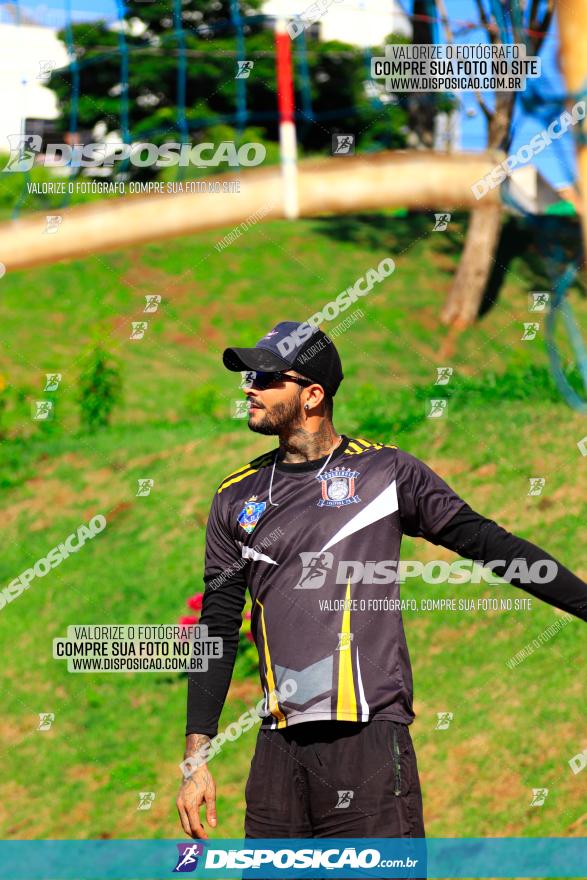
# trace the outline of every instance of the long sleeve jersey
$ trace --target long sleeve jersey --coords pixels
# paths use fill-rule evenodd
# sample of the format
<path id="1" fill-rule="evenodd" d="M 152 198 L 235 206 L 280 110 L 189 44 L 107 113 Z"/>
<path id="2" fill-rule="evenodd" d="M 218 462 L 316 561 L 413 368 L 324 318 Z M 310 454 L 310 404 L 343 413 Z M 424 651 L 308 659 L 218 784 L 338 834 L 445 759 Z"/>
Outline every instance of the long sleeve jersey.
<path id="1" fill-rule="evenodd" d="M 494 573 L 548 603 L 587 621 L 587 585 L 542 549 L 514 535 L 475 511 L 423 462 L 395 446 L 344 437 L 331 458 L 295 464 L 277 461 L 277 450 L 261 456 L 224 478 L 213 500 L 206 533 L 205 588 L 200 623 L 208 626 L 208 636 L 222 637 L 223 657 L 211 659 L 207 671 L 188 674 L 187 732 L 215 736 L 235 663 L 247 587 L 252 601 L 251 629 L 259 654 L 259 669 L 267 713 L 261 724 L 279 728 L 311 720 L 365 721 L 384 718 L 409 724 L 414 720 L 412 672 L 401 612 L 400 587 L 400 546 L 403 533 L 452 549 L 465 558 L 489 563 Z M 273 465 L 275 469 L 270 501 L 269 489 Z"/>

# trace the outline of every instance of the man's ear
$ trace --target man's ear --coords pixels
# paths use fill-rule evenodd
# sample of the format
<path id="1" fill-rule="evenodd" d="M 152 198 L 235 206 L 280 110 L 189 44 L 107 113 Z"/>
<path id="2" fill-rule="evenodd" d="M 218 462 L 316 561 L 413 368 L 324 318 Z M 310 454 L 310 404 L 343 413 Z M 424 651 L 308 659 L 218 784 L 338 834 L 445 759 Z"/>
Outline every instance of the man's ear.
<path id="1" fill-rule="evenodd" d="M 319 406 L 324 400 L 324 389 L 317 383 L 307 387 L 305 390 L 310 394 L 310 400 L 304 405 L 304 409 L 307 410 Z"/>

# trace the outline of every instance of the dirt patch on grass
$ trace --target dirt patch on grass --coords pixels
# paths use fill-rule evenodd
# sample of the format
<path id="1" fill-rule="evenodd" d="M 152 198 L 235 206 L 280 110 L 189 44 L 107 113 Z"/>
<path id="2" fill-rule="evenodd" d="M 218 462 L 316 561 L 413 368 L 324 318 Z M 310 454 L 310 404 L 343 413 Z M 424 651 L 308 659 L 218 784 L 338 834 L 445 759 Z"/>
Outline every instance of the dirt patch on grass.
<path id="1" fill-rule="evenodd" d="M 232 682 L 229 689 L 227 700 L 229 701 L 237 699 L 247 703 L 253 704 L 263 697 L 259 682 L 255 680 L 243 680 L 245 681 Z"/>
<path id="2" fill-rule="evenodd" d="M 587 833 L 587 813 L 585 813 L 578 818 L 569 825 L 567 827 L 567 831 L 573 836 L 585 836 Z"/>
<path id="3" fill-rule="evenodd" d="M 30 791 L 27 787 L 20 785 L 13 781 L 0 785 L 0 827 L 6 837 L 19 837 L 21 832 L 25 827 L 30 833 L 31 827 L 31 818 L 29 814 L 19 822 L 14 820 L 18 819 L 17 804 L 20 804 L 22 809 L 30 809 L 32 804 L 26 802 L 30 797 Z M 32 837 L 35 835 L 29 833 L 26 837 Z"/>
<path id="4" fill-rule="evenodd" d="M 166 301 L 177 302 L 185 301 L 189 297 L 193 298 L 198 286 L 194 279 L 192 269 L 187 269 L 180 276 L 175 277 L 160 269 L 142 264 L 138 256 L 133 254 L 131 267 L 121 278 L 122 283 L 133 291 L 147 295 L 158 294 L 162 296 L 162 307 Z"/>
<path id="5" fill-rule="evenodd" d="M 38 463 L 38 469 L 39 477 L 34 479 L 43 479 L 52 475 L 63 466 L 68 466 L 79 470 L 86 469 L 91 466 L 91 462 L 79 453 L 75 452 L 68 452 L 56 458 L 44 458 L 43 461 Z"/>
<path id="6" fill-rule="evenodd" d="M 20 744 L 20 742 L 35 732 L 35 727 L 38 726 L 38 716 L 28 715 L 24 715 L 17 719 L 9 719 L 4 715 L 0 720 L 0 742 L 5 743 L 10 743 L 10 748 L 13 749 Z M 5 673 L 3 679 L 14 677 Z"/>
<path id="7" fill-rule="evenodd" d="M 496 463 L 492 462 L 486 464 L 479 467 L 473 472 L 476 477 L 480 477 L 484 478 L 489 477 L 494 477 L 497 472 L 497 467 Z"/>
<path id="8" fill-rule="evenodd" d="M 33 532 L 51 529 L 54 525 L 56 511 L 63 518 L 77 516 L 79 520 L 74 529 L 98 513 L 107 514 L 109 520 L 124 514 L 133 506 L 136 487 L 119 466 L 91 467 L 91 461 L 75 453 L 67 453 L 56 460 L 40 462 L 40 471 L 24 485 L 31 497 L 22 497 L 22 489 L 17 487 L 12 494 L 13 501 L 0 510 L 0 527 L 14 529 L 20 518 L 26 518 L 28 531 Z M 192 518 L 198 525 L 205 525 L 206 516 L 198 507 L 202 502 L 197 492 L 200 481 L 194 477 L 201 472 L 202 453 L 205 449 L 206 466 L 212 467 L 216 459 L 223 464 L 215 476 L 204 487 L 207 506 L 213 492 L 223 476 L 260 454 L 268 445 L 261 439 L 244 444 L 242 431 L 222 434 L 223 443 L 210 444 L 209 438 L 194 440 L 126 459 L 124 471 L 138 468 L 147 469 L 157 462 L 169 462 L 177 504 L 183 506 L 183 516 Z M 72 478 L 82 472 L 84 487 L 80 489 L 49 475 L 65 464 L 72 470 Z M 125 454 L 120 450 L 118 456 Z"/>
<path id="9" fill-rule="evenodd" d="M 208 340 L 204 338 L 197 332 L 193 331 L 192 335 L 180 334 L 175 334 L 171 336 L 167 336 L 168 340 L 174 345 L 190 348 L 200 351 L 204 351 L 208 349 Z"/>
<path id="10" fill-rule="evenodd" d="M 107 783 L 108 779 L 108 772 L 105 772 L 94 764 L 79 764 L 64 768 L 64 778 L 71 783 L 82 782 L 86 791 L 92 792 L 97 790 Z"/>
<path id="11" fill-rule="evenodd" d="M 208 517 L 207 514 L 201 512 L 200 508 L 201 500 L 196 497 L 189 497 L 180 509 L 181 519 L 188 520 L 197 527 L 200 528 L 206 526 Z M 212 489 L 210 489 L 209 495 L 212 496 Z"/>
<path id="12" fill-rule="evenodd" d="M 125 502 L 121 502 L 120 498 L 128 495 L 128 488 L 110 472 L 96 471 L 88 471 L 86 475 L 89 484 L 82 490 L 68 494 L 68 504 L 60 503 L 58 508 L 54 507 L 52 503 L 48 503 L 42 514 L 35 519 L 30 526 L 30 531 L 37 531 L 50 529 L 54 520 L 54 510 L 59 509 L 62 514 L 72 513 L 82 505 L 91 504 L 91 508 L 86 508 L 83 514 L 79 512 L 80 524 L 82 517 L 87 521 L 95 515 L 104 511 L 120 513 Z M 98 477 L 95 484 L 93 478 L 96 473 Z M 100 480 L 100 474 L 105 478 Z"/>
<path id="13" fill-rule="evenodd" d="M 510 769 L 501 767 L 496 773 L 480 769 L 480 757 L 497 752 L 493 736 L 488 732 L 473 736 L 464 742 L 454 744 L 447 750 L 445 759 L 439 763 L 428 743 L 420 749 L 422 771 L 421 772 L 425 798 L 424 803 L 425 813 L 428 823 L 438 822 L 443 827 L 462 828 L 464 823 L 463 813 L 470 808 L 469 795 L 471 791 L 471 779 L 475 779 L 473 794 L 476 805 L 481 802 L 486 805 L 487 816 L 498 813 L 507 802 L 518 805 L 523 802 L 528 790 L 520 778 L 520 774 Z M 520 831 L 519 824 L 511 826 Z M 437 833 L 431 828 L 431 833 Z"/>
<path id="14" fill-rule="evenodd" d="M 188 334 L 182 333 L 167 336 L 171 342 L 187 347 L 209 351 L 214 348 L 220 352 L 229 344 L 228 337 L 239 330 L 232 331 L 232 327 L 238 327 L 240 322 L 250 322 L 254 310 L 244 305 L 231 304 L 228 316 L 225 302 L 219 299 L 210 299 L 208 294 L 206 298 L 205 309 L 198 310 L 198 328 Z M 231 284 L 231 296 L 236 298 L 238 285 Z M 231 319 L 227 327 L 227 317 Z"/>
<path id="15" fill-rule="evenodd" d="M 127 469 L 147 467 L 157 461 L 164 461 L 173 458 L 179 460 L 180 455 L 183 462 L 191 456 L 201 454 L 203 445 L 207 441 L 201 440 L 193 441 L 160 450 L 156 452 L 133 458 L 127 460 Z"/>
<path id="16" fill-rule="evenodd" d="M 225 347 L 225 333 L 214 324 L 213 318 L 226 319 L 226 311 L 225 306 L 215 302 L 207 301 L 204 309 L 199 314 L 198 328 L 191 329 L 190 333 L 180 332 L 166 333 L 166 338 L 173 344 L 208 352 L 212 347 L 220 350 Z"/>
<path id="17" fill-rule="evenodd" d="M 13 524 L 20 516 L 25 515 L 33 519 L 29 527 L 32 532 L 45 528 L 51 524 L 55 510 L 63 510 L 71 506 L 78 496 L 74 490 L 58 480 L 36 477 L 27 481 L 27 486 L 33 486 L 35 494 L 30 497 L 11 504 L 0 511 L 0 527 L 5 528 Z"/>
<path id="18" fill-rule="evenodd" d="M 123 284 L 133 292 L 134 302 L 128 305 L 128 310 L 124 313 L 113 316 L 110 320 L 110 325 L 113 335 L 128 337 L 130 333 L 132 320 L 148 320 L 157 317 L 157 313 L 145 312 L 146 301 L 145 297 L 156 294 L 161 296 L 162 300 L 156 312 L 163 312 L 167 303 L 182 303 L 183 308 L 191 304 L 190 311 L 195 312 L 199 305 L 206 299 L 207 293 L 203 287 L 196 282 L 191 269 L 186 270 L 177 278 L 160 269 L 142 265 L 136 256 L 132 258 L 133 265 L 121 278 Z"/>
<path id="19" fill-rule="evenodd" d="M 445 478 L 449 478 L 464 473 L 468 473 L 470 469 L 469 465 L 465 462 L 455 457 L 451 458 L 441 458 L 434 456 L 430 458 L 426 457 L 426 462 L 429 467 Z"/>
<path id="20" fill-rule="evenodd" d="M 118 519 L 134 506 L 132 503 L 126 502 L 119 502 L 116 504 L 105 513 L 106 519 L 110 525 L 114 520 Z"/>
<path id="21" fill-rule="evenodd" d="M 129 312 L 128 314 L 116 315 L 110 318 L 109 322 L 110 332 L 109 337 L 121 337 L 126 339 L 129 338 L 132 329 L 131 322 L 133 318 L 138 320 L 138 313 L 133 313 Z"/>
<path id="22" fill-rule="evenodd" d="M 86 521 L 97 513 L 109 509 L 113 516 L 120 511 L 125 502 L 121 502 L 120 498 L 128 496 L 128 490 L 123 477 L 119 477 L 108 467 L 91 470 L 91 462 L 81 456 L 70 453 L 61 457 L 49 467 L 43 464 L 40 473 L 27 481 L 25 485 L 34 493 L 28 497 L 19 499 L 0 510 L 0 527 L 6 528 L 14 524 L 21 517 L 26 517 L 28 521 L 27 528 L 31 533 L 50 529 L 54 524 L 56 511 L 63 517 L 70 516 L 83 505 L 88 503 L 88 507 L 78 514 L 81 521 Z M 49 476 L 66 463 L 73 470 L 82 470 L 84 481 L 88 484 L 80 491 L 62 480 Z"/>
<path id="23" fill-rule="evenodd" d="M 550 526 L 549 532 L 553 535 L 559 534 L 564 535 L 567 527 L 566 518 L 570 516 L 584 517 L 586 512 L 585 501 L 574 498 L 564 488 L 558 493 L 559 498 L 551 497 L 552 505 L 539 507 L 536 498 L 517 500 L 517 509 L 510 500 L 500 508 L 491 511 L 491 518 L 515 534 L 523 521 L 524 531 L 529 540 L 539 544 L 544 543 L 544 548 L 550 552 L 556 557 L 556 551 L 547 543 L 547 539 L 539 537 L 545 535 L 545 527 Z"/>
<path id="24" fill-rule="evenodd" d="M 412 337 L 409 343 L 409 346 L 412 351 L 417 352 L 423 362 L 429 365 L 431 374 L 434 370 L 432 365 L 436 363 L 440 357 L 440 353 L 437 346 L 428 345 L 413 337 Z"/>
<path id="25" fill-rule="evenodd" d="M 441 327 L 438 308 L 434 308 L 429 306 L 420 306 L 417 311 L 417 324 L 423 328 L 431 331 L 437 334 Z"/>

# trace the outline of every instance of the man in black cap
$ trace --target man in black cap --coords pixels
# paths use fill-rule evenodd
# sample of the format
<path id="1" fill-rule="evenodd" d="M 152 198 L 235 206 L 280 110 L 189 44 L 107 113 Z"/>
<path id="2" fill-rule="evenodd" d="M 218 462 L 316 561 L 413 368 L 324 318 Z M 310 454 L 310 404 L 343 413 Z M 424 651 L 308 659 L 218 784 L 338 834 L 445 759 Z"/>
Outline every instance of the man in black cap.
<path id="1" fill-rule="evenodd" d="M 281 436 L 281 432 L 294 425 L 300 429 L 298 412 L 302 389 L 307 388 L 304 410 L 319 417 L 324 413 L 329 418 L 319 418 L 316 431 L 307 431 L 306 442 L 313 447 L 312 451 L 320 451 L 340 439 L 332 426 L 333 399 L 343 378 L 340 358 L 332 341 L 320 330 L 312 330 L 311 325 L 292 322 L 282 322 L 262 338 L 253 349 L 227 348 L 222 359 L 229 370 L 255 373 L 257 390 L 275 389 L 277 393 L 274 407 L 269 396 L 263 406 L 260 396 L 252 390 L 248 392 L 249 404 L 249 428 L 255 432 Z M 259 388 L 260 382 L 265 388 Z M 305 456 L 299 460 L 307 460 Z"/>
<path id="2" fill-rule="evenodd" d="M 493 573 L 539 598 L 586 621 L 587 586 L 547 553 L 475 512 L 426 464 L 395 446 L 338 434 L 333 423 L 333 401 L 343 377 L 339 355 L 329 337 L 308 323 L 281 322 L 251 348 L 226 348 L 223 359 L 227 369 L 247 372 L 248 424 L 252 431 L 279 436 L 279 446 L 232 472 L 221 482 L 213 501 L 206 532 L 205 589 L 200 623 L 208 626 L 208 636 L 222 638 L 223 657 L 209 660 L 208 671 L 189 674 L 184 780 L 176 803 L 184 829 L 193 838 L 208 838 L 198 813 L 205 802 L 208 825 L 216 827 L 215 786 L 208 763 L 217 750 L 218 721 L 232 676 L 247 587 L 252 599 L 251 628 L 259 653 L 264 700 L 261 726 L 246 788 L 245 834 L 252 838 L 425 837 L 420 782 L 409 726 L 414 719 L 411 665 L 402 622 L 398 569 L 402 534 L 423 537 L 473 560 L 485 560 Z"/>

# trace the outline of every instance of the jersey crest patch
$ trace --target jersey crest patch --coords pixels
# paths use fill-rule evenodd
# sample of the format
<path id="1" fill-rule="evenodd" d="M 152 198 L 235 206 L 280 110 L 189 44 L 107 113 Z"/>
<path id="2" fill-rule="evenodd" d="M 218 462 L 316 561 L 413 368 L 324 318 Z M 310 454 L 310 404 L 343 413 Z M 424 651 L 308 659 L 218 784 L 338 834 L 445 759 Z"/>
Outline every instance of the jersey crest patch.
<path id="1" fill-rule="evenodd" d="M 316 504 L 320 507 L 341 507 L 354 503 L 358 503 L 362 500 L 355 492 L 355 482 L 360 473 L 340 466 L 319 475 L 317 478 L 321 483 L 322 497 Z"/>
<path id="2" fill-rule="evenodd" d="M 246 502 L 238 517 L 238 522 L 243 529 L 249 534 L 251 534 L 267 506 L 266 502 L 258 502 L 254 496 Z"/>

